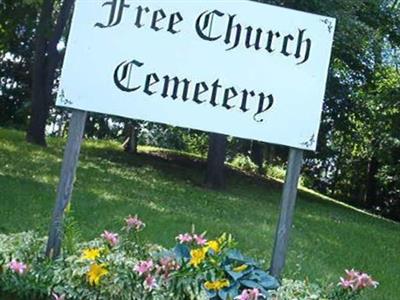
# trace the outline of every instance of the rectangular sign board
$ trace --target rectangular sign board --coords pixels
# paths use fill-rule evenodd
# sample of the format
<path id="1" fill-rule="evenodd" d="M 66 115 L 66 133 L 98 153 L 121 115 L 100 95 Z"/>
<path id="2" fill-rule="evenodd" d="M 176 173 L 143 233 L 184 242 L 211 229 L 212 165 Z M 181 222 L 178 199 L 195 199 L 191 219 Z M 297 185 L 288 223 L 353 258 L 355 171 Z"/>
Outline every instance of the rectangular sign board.
<path id="1" fill-rule="evenodd" d="M 318 133 L 335 26 L 335 19 L 245 0 L 220 1 L 212 0 L 191 1 L 147 0 L 77 0 L 65 58 L 57 101 L 58 106 L 168 124 L 283 145 L 306 150 L 315 150 Z"/>

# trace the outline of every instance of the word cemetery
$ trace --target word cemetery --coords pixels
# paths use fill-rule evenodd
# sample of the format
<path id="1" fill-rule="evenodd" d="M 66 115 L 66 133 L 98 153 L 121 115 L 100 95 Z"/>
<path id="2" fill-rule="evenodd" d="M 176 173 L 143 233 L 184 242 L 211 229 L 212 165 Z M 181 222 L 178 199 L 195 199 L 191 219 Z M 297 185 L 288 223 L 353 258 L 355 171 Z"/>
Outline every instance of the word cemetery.
<path id="1" fill-rule="evenodd" d="M 257 111 L 253 113 L 253 119 L 257 122 L 262 122 L 263 120 L 259 115 L 264 113 L 272 107 L 274 100 L 272 94 L 268 95 L 263 92 L 257 93 L 255 91 L 245 89 L 238 91 L 235 87 L 223 88 L 218 78 L 213 83 L 199 82 L 195 83 L 185 78 L 182 79 L 166 75 L 161 77 L 159 74 L 153 73 L 146 75 L 142 85 L 137 85 L 130 87 L 131 82 L 131 78 L 134 74 L 133 68 L 140 68 L 145 64 L 136 60 L 129 62 L 122 62 L 116 69 L 114 73 L 114 80 L 115 84 L 121 91 L 128 92 L 133 92 L 141 90 L 147 95 L 151 96 L 155 94 L 160 94 L 162 98 L 168 98 L 185 102 L 190 100 L 197 104 L 202 104 L 207 103 L 213 107 L 222 106 L 227 110 L 238 109 L 244 113 L 250 112 L 249 101 L 257 101 Z"/>

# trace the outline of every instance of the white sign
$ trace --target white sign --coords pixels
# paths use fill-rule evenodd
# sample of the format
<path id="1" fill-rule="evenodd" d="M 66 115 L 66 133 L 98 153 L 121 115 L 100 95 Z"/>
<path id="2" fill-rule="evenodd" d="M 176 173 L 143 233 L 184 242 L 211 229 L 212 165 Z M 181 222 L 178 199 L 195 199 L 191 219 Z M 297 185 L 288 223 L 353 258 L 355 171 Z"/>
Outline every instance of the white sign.
<path id="1" fill-rule="evenodd" d="M 243 0 L 221 1 L 209 0 L 189 1 L 103 0 L 99 1 L 77 0 L 62 75 L 57 105 L 83 110 L 163 123 L 289 146 L 314 151 L 318 134 L 335 26 L 335 19 Z"/>

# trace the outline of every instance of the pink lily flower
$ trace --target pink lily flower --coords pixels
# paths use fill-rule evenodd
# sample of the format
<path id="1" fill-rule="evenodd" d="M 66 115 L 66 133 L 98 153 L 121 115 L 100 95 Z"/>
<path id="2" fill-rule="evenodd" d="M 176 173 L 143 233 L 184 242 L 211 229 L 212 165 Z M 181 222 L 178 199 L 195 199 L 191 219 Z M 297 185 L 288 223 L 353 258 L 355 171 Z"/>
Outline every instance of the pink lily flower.
<path id="1" fill-rule="evenodd" d="M 20 275 L 23 275 L 27 270 L 27 265 L 14 259 L 8 264 L 8 266 L 11 271 Z"/>
<path id="2" fill-rule="evenodd" d="M 156 280 L 153 276 L 149 274 L 144 281 L 144 285 L 145 289 L 149 290 L 150 291 L 151 291 L 156 288 L 157 288 L 157 285 Z"/>
<path id="3" fill-rule="evenodd" d="M 349 289 L 350 288 L 354 291 L 360 290 L 371 287 L 376 289 L 379 284 L 378 282 L 373 280 L 368 274 L 364 273 L 362 273 L 353 269 L 351 270 L 345 270 L 347 277 L 345 278 L 340 278 L 340 283 L 339 281 L 338 285 L 345 289 Z"/>
<path id="4" fill-rule="evenodd" d="M 141 220 L 139 219 L 137 215 L 133 216 L 135 217 L 130 216 L 126 219 L 125 220 L 127 226 L 126 227 L 128 231 L 135 229 L 136 231 L 140 231 L 140 230 L 144 229 L 145 225 L 145 223 Z"/>
<path id="5" fill-rule="evenodd" d="M 106 230 L 101 236 L 109 243 L 111 247 L 115 247 L 119 242 L 119 239 L 118 234 L 110 232 Z"/>
<path id="6" fill-rule="evenodd" d="M 355 271 L 354 269 L 348 270 L 346 268 L 345 272 L 347 275 L 349 280 L 353 280 L 355 279 L 359 276 L 359 272 Z"/>
<path id="7" fill-rule="evenodd" d="M 372 280 L 372 279 L 368 274 L 364 273 L 363 273 L 358 276 L 356 286 L 357 289 L 362 289 L 371 287 L 376 288 L 380 284 L 376 281 Z"/>
<path id="8" fill-rule="evenodd" d="M 183 234 L 179 234 L 176 238 L 178 240 L 180 244 L 189 243 L 193 241 L 193 238 L 191 234 L 187 233 Z"/>
<path id="9" fill-rule="evenodd" d="M 174 270 L 179 270 L 180 266 L 173 258 L 167 257 L 163 257 L 165 258 L 161 258 L 159 262 L 159 265 L 157 265 L 157 271 L 159 275 L 163 275 L 164 279 L 168 279 L 171 272 L 176 271 Z"/>
<path id="10" fill-rule="evenodd" d="M 197 244 L 197 245 L 202 246 L 203 246 L 207 243 L 207 239 L 205 239 L 203 235 L 200 235 L 194 234 L 193 238 Z"/>
<path id="11" fill-rule="evenodd" d="M 252 289 L 249 289 L 243 290 L 242 294 L 233 299 L 237 300 L 257 300 L 261 298 L 265 298 L 265 296 L 256 288 Z"/>
<path id="12" fill-rule="evenodd" d="M 57 295 L 57 294 L 53 292 L 52 295 L 54 299 L 55 300 L 65 300 L 65 295 Z"/>
<path id="13" fill-rule="evenodd" d="M 154 264 L 152 260 L 151 259 L 146 261 L 141 261 L 134 267 L 134 271 L 136 271 L 141 276 L 149 272 L 153 269 Z"/>
<path id="14" fill-rule="evenodd" d="M 354 289 L 354 282 L 352 280 L 348 280 L 341 277 L 340 280 L 339 284 L 338 285 L 345 289 L 352 288 L 350 289 Z"/>

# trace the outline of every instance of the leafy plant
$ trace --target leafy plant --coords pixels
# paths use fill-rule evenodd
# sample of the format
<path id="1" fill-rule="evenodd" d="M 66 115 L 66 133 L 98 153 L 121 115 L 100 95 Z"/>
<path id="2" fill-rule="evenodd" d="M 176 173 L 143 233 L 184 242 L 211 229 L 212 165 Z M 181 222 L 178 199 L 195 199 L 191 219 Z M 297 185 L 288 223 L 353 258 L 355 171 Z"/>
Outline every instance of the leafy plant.
<path id="1" fill-rule="evenodd" d="M 65 214 L 64 222 L 63 243 L 63 248 L 66 254 L 72 254 L 77 251 L 77 246 L 81 239 L 81 232 L 79 228 L 79 226 L 76 220 L 75 219 L 73 212 L 69 206 L 66 211 Z"/>
<path id="2" fill-rule="evenodd" d="M 254 163 L 252 161 L 248 156 L 241 154 L 237 154 L 231 163 L 232 166 L 246 172 L 256 173 L 258 169 L 258 166 Z"/>
<path id="3" fill-rule="evenodd" d="M 198 239 L 199 235 L 193 234 L 185 234 L 187 242 L 183 242 L 177 245 L 174 250 L 177 260 L 183 265 L 175 275 L 179 277 L 194 278 L 197 289 L 201 284 L 206 291 L 209 299 L 232 299 L 240 294 L 243 290 L 250 289 L 256 289 L 266 296 L 269 290 L 278 288 L 279 284 L 277 280 L 259 267 L 258 263 L 252 259 L 244 256 L 240 251 L 234 248 L 236 244 L 230 235 L 224 234 L 216 240 L 207 241 L 203 237 L 200 243 Z M 193 236 L 190 242 L 190 236 Z"/>
<path id="4" fill-rule="evenodd" d="M 328 300 L 323 289 L 318 285 L 314 283 L 311 283 L 307 281 L 294 280 L 284 279 L 282 284 L 277 290 L 269 291 L 269 295 L 271 299 L 276 300 L 292 299 L 301 300 Z"/>

